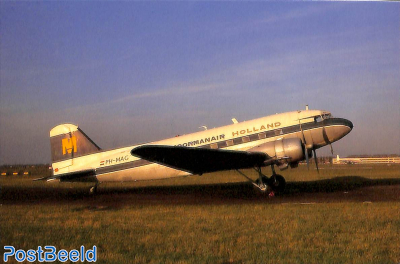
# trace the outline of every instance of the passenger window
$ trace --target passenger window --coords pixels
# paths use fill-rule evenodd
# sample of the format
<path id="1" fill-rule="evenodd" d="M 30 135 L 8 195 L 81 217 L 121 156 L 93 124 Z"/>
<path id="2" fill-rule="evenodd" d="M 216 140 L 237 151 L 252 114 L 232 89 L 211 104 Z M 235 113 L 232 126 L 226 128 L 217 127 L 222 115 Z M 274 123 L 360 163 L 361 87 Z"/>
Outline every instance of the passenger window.
<path id="1" fill-rule="evenodd" d="M 216 143 L 212 143 L 211 145 L 210 143 L 210 148 L 213 149 L 218 149 L 218 144 Z"/>
<path id="2" fill-rule="evenodd" d="M 279 130 L 275 130 L 275 136 L 283 135 L 283 133 L 282 129 L 277 129 Z"/>
<path id="3" fill-rule="evenodd" d="M 250 138 L 247 136 L 246 136 L 242 138 L 242 142 L 245 143 L 250 142 Z"/>
<path id="4" fill-rule="evenodd" d="M 240 138 L 235 138 L 234 140 L 233 138 L 234 144 L 234 145 L 241 144 L 242 143 L 242 139 Z"/>
<path id="5" fill-rule="evenodd" d="M 265 139 L 266 137 L 266 133 L 262 132 L 264 133 L 259 133 L 258 135 L 259 139 Z"/>
<path id="6" fill-rule="evenodd" d="M 233 140 L 227 140 L 226 143 L 227 147 L 231 146 L 235 145 L 234 144 Z"/>

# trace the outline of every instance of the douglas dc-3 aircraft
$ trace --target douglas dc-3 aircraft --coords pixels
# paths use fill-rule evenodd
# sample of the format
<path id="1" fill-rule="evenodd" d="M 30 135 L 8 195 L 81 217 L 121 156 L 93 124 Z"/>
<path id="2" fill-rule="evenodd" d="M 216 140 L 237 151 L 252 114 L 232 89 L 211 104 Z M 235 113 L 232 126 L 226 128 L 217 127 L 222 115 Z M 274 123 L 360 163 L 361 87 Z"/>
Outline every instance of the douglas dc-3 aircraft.
<path id="1" fill-rule="evenodd" d="M 159 179 L 207 173 L 226 170 L 235 170 L 252 182 L 258 188 L 263 191 L 276 192 L 282 192 L 285 186 L 285 178 L 275 173 L 274 165 L 282 169 L 297 167 L 299 162 L 304 160 L 308 161 L 312 154 L 317 162 L 315 150 L 339 140 L 352 130 L 353 124 L 348 120 L 340 118 L 333 118 L 330 112 L 319 110 L 310 110 L 304 110 L 277 114 L 239 123 L 233 118 L 234 124 L 220 127 L 149 143 L 108 150 L 103 150 L 90 139 L 78 126 L 71 124 L 62 124 L 54 127 L 50 132 L 53 175 L 37 180 L 58 180 L 62 182 L 74 182 L 83 181 L 95 183 L 90 192 L 95 192 L 99 182 L 118 182 Z M 258 173 L 259 177 L 255 182 L 239 170 L 253 167 Z M 265 166 L 271 166 L 273 176 L 269 177 L 262 174 L 260 169 Z"/>

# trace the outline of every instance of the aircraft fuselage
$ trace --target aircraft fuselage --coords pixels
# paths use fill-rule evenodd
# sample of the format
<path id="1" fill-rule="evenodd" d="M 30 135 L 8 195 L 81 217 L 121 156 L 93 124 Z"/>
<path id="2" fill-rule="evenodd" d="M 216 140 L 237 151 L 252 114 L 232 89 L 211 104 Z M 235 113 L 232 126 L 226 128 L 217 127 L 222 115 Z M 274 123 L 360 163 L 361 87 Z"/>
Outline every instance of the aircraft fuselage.
<path id="1" fill-rule="evenodd" d="M 189 175 L 190 173 L 147 161 L 131 155 L 130 151 L 134 148 L 143 145 L 162 145 L 234 150 L 246 151 L 265 143 L 286 138 L 299 138 L 308 149 L 312 148 L 317 149 L 340 139 L 350 132 L 354 125 L 349 120 L 330 117 L 330 112 L 318 110 L 305 110 L 282 113 L 220 127 L 149 143 L 130 146 L 87 154 L 80 156 L 79 152 L 74 156 L 65 159 L 61 158 L 52 164 L 54 175 L 70 173 L 77 171 L 95 170 L 96 180 L 101 182 L 112 181 L 126 181 L 147 180 L 168 178 Z M 50 136 L 56 137 L 62 129 L 57 126 L 50 132 Z M 68 144 L 73 144 L 72 139 Z"/>

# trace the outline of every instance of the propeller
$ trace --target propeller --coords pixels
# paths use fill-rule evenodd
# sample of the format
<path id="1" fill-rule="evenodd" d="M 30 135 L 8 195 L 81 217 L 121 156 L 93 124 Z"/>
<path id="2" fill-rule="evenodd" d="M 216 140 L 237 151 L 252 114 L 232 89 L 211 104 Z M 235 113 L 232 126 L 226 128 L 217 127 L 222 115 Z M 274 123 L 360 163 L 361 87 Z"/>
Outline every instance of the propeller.
<path id="1" fill-rule="evenodd" d="M 305 156 L 306 156 L 307 169 L 309 170 L 309 155 L 305 137 L 304 132 L 302 128 L 302 126 L 299 118 L 298 122 L 299 120 L 300 129 L 302 134 L 304 147 Z"/>
<path id="2" fill-rule="evenodd" d="M 303 139 L 304 149 L 304 150 L 306 157 L 307 167 L 309 171 L 309 160 L 307 144 L 303 129 L 300 121 L 301 119 L 299 118 L 298 120 Z M 328 136 L 326 132 L 325 126 L 325 122 L 323 122 L 322 131 L 323 138 L 326 144 L 330 146 L 331 152 L 332 156 L 333 155 L 333 151 L 332 142 L 330 141 Z M 314 158 L 316 166 L 316 168 L 319 174 L 319 172 L 318 159 L 316 153 L 316 148 L 315 150 L 313 143 L 310 148 L 312 151 Z"/>
<path id="3" fill-rule="evenodd" d="M 300 128 L 302 134 L 304 146 L 306 159 L 307 167 L 308 171 L 309 169 L 309 160 L 307 144 L 302 126 L 299 118 L 299 122 Z M 319 170 L 317 157 L 315 148 L 314 148 L 312 144 L 311 149 L 313 153 L 314 158 L 318 174 L 319 172 Z M 330 144 L 329 140 L 326 134 L 326 132 L 324 132 L 324 140 L 328 140 L 329 144 Z M 332 147 L 331 145 L 331 150 L 333 154 L 333 151 Z M 323 128 L 323 131 L 325 131 L 325 128 Z"/>

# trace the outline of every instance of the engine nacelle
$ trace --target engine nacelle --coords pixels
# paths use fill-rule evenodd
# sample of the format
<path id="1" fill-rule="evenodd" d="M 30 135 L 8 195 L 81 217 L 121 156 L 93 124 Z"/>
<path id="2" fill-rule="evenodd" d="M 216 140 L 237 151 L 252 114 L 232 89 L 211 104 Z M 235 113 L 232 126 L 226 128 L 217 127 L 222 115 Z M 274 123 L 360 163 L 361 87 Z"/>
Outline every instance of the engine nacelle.
<path id="1" fill-rule="evenodd" d="M 269 156 L 274 159 L 273 161 L 278 164 L 280 169 L 286 169 L 289 164 L 295 166 L 297 163 L 305 158 L 304 149 L 301 139 L 297 138 L 289 138 L 285 139 L 279 140 L 265 143 L 248 150 L 249 151 L 264 152 Z M 271 160 L 267 160 L 265 165 L 270 165 L 272 164 Z"/>

